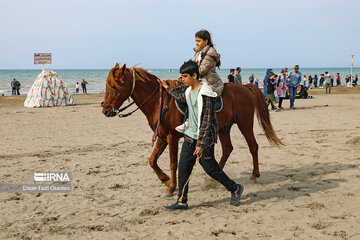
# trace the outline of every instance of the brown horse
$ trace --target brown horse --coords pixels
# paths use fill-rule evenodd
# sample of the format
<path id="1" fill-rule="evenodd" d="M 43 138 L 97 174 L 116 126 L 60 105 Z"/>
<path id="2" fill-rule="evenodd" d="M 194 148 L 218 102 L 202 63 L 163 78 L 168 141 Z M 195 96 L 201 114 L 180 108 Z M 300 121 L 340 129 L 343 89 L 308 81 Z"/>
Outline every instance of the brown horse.
<path id="1" fill-rule="evenodd" d="M 282 144 L 281 140 L 276 136 L 271 123 L 269 113 L 264 96 L 260 89 L 256 86 L 252 84 L 243 85 L 230 83 L 225 85 L 222 95 L 223 101 L 223 109 L 217 113 L 217 117 L 219 129 L 219 138 L 221 142 L 222 150 L 222 155 L 219 165 L 222 169 L 233 149 L 230 137 L 230 130 L 233 123 L 236 123 L 246 140 L 253 159 L 253 171 L 250 179 L 254 180 L 260 176 L 258 161 L 258 146 L 253 131 L 254 115 L 255 109 L 258 120 L 270 144 L 278 146 Z M 108 117 L 116 116 L 118 110 L 125 100 L 131 97 L 135 103 L 145 115 L 151 128 L 155 130 L 161 109 L 160 100 L 163 107 L 171 96 L 165 91 L 160 92 L 160 87 L 156 77 L 145 70 L 140 68 L 126 68 L 125 63 L 120 69 L 118 62 L 115 67 L 111 69 L 106 81 L 106 89 L 104 101 L 102 104 L 103 110 L 103 114 Z M 176 131 L 175 127 L 182 124 L 184 118 L 175 105 L 174 99 L 170 99 L 167 112 L 164 115 L 156 132 L 158 137 L 155 147 L 149 159 L 149 163 L 160 180 L 167 186 L 166 193 L 171 195 L 175 190 L 177 185 L 176 180 L 176 174 L 178 163 L 178 144 L 179 140 L 183 135 Z M 157 164 L 157 160 L 168 144 L 169 146 L 171 177 L 164 173 Z M 167 81 L 173 88 L 177 85 L 176 81 Z"/>

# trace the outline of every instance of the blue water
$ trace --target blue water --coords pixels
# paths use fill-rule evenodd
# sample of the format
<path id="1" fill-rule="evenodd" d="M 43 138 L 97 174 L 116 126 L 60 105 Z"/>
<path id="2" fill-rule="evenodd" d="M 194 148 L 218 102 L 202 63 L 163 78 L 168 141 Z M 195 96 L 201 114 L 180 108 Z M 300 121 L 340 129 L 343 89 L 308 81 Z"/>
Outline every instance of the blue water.
<path id="1" fill-rule="evenodd" d="M 109 70 L 105 69 L 84 70 L 78 69 L 71 70 L 59 69 L 58 70 L 54 69 L 59 75 L 68 87 L 71 92 L 75 92 L 75 86 L 76 82 L 80 82 L 84 78 L 89 83 L 87 86 L 89 93 L 102 93 L 105 89 L 105 83 Z M 11 95 L 11 88 L 10 83 L 14 77 L 22 83 L 21 94 L 27 94 L 37 75 L 42 71 L 38 70 L 0 70 L 0 94 Z M 350 75 L 350 68 L 304 68 L 299 70 L 302 74 L 307 76 L 316 74 L 318 75 L 327 71 L 336 78 L 336 73 L 340 73 L 341 78 L 341 82 L 344 86 L 346 75 Z M 177 79 L 179 74 L 177 69 L 148 69 L 149 72 L 163 79 Z M 242 69 L 241 75 L 244 83 L 247 83 L 251 74 L 254 74 L 254 77 L 259 79 L 260 84 L 262 84 L 266 69 Z M 229 73 L 229 69 L 218 69 L 217 71 L 224 82 L 225 82 Z M 354 73 L 359 75 L 360 69 L 358 68 L 354 68 Z M 281 69 L 273 69 L 274 73 L 279 73 Z"/>

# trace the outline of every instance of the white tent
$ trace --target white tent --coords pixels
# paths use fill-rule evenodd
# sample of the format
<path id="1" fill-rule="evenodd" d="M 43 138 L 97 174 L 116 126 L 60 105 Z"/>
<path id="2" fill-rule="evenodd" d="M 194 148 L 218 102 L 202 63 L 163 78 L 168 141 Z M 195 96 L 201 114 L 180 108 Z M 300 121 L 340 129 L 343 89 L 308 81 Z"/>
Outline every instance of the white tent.
<path id="1" fill-rule="evenodd" d="M 73 98 L 66 85 L 58 75 L 55 71 L 49 70 L 43 70 L 37 77 L 30 90 L 24 103 L 24 107 L 40 107 L 59 106 L 74 105 L 75 103 Z"/>

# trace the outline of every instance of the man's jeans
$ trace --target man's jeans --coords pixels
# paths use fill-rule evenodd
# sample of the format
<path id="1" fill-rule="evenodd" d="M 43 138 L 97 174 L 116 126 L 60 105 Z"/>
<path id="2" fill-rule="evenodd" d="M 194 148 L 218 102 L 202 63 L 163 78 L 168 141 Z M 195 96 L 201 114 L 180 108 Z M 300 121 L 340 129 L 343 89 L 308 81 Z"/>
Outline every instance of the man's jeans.
<path id="1" fill-rule="evenodd" d="M 327 83 L 326 84 L 326 94 L 329 94 L 327 93 L 331 94 L 331 85 Z M 328 91 L 329 89 L 329 93 Z"/>
<path id="2" fill-rule="evenodd" d="M 184 136 L 184 141 L 181 152 L 178 170 L 178 198 L 180 198 L 182 194 L 183 188 L 191 173 L 194 165 L 196 161 L 196 156 L 192 154 L 195 152 L 196 145 L 196 140 L 192 139 L 188 136 Z M 219 182 L 229 191 L 234 192 L 237 188 L 237 184 L 226 175 L 223 170 L 221 170 L 214 156 L 214 144 L 210 146 L 203 149 L 202 158 L 201 156 L 200 163 L 207 174 Z M 189 183 L 185 186 L 184 194 L 182 200 L 183 204 L 187 202 L 187 196 Z"/>
<path id="3" fill-rule="evenodd" d="M 297 91 L 297 87 L 295 87 L 289 86 L 288 89 L 289 87 L 290 107 L 293 107 L 294 105 L 296 95 Z"/>

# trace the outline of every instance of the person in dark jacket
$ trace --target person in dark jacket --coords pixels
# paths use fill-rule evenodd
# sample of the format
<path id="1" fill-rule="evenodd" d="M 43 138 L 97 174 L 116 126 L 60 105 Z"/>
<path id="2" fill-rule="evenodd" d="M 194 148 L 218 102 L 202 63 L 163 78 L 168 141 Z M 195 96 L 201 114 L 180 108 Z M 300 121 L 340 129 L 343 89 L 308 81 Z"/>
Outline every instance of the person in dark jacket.
<path id="1" fill-rule="evenodd" d="M 218 127 L 215 110 L 215 100 L 217 95 L 206 82 L 199 82 L 199 69 L 197 63 L 189 60 L 183 64 L 180 69 L 181 76 L 184 83 L 187 87 L 185 93 L 180 93 L 169 87 L 165 81 L 161 80 L 162 85 L 170 95 L 179 101 L 187 103 L 189 122 L 189 128 L 184 131 L 184 140 L 180 155 L 178 171 L 178 199 L 175 204 L 165 207 L 168 210 L 184 210 L 188 209 L 187 199 L 188 189 L 187 181 L 190 177 L 192 170 L 197 158 L 207 174 L 222 184 L 231 194 L 230 204 L 235 206 L 239 204 L 244 187 L 230 179 L 220 167 L 215 159 L 214 148 L 217 141 Z"/>
<path id="2" fill-rule="evenodd" d="M 87 80 L 86 82 L 84 78 L 81 83 L 81 85 L 83 93 L 87 94 L 87 90 L 86 85 L 88 84 Z"/>
<path id="3" fill-rule="evenodd" d="M 249 81 L 252 85 L 254 82 L 254 74 L 252 74 L 249 78 Z"/>
<path id="4" fill-rule="evenodd" d="M 11 81 L 12 95 L 16 95 L 16 86 L 15 85 L 16 79 L 15 78 Z"/>
<path id="5" fill-rule="evenodd" d="M 227 83 L 234 83 L 234 79 L 235 69 L 230 69 L 230 73 L 227 78 Z"/>
<path id="6" fill-rule="evenodd" d="M 17 79 L 16 81 L 15 77 L 11 83 L 12 91 L 12 95 L 20 95 L 21 84 Z"/>
<path id="7" fill-rule="evenodd" d="M 267 69 L 266 74 L 264 78 L 263 85 L 263 91 L 265 98 L 266 100 L 267 98 L 267 84 L 269 76 L 269 75 L 272 71 L 272 69 Z"/>
<path id="8" fill-rule="evenodd" d="M 270 103 L 273 111 L 277 109 L 275 102 L 275 98 L 274 91 L 275 93 L 276 83 L 275 75 L 272 71 L 269 75 L 269 77 L 267 83 L 267 105 L 268 107 Z"/>
<path id="9" fill-rule="evenodd" d="M 313 79 L 314 83 L 314 87 L 317 88 L 318 86 L 318 79 L 317 74 L 315 74 Z"/>

